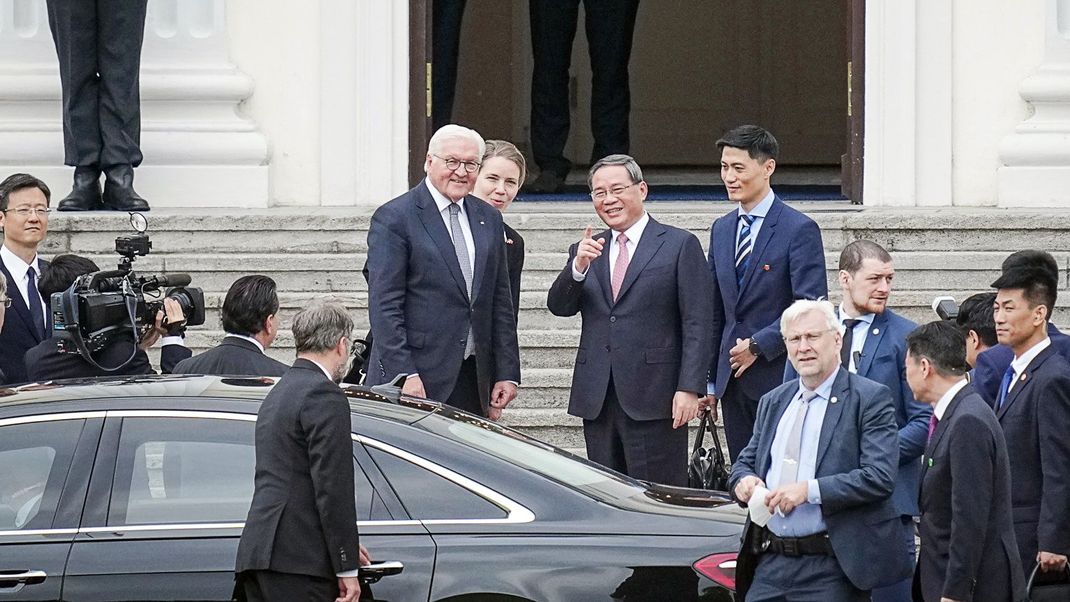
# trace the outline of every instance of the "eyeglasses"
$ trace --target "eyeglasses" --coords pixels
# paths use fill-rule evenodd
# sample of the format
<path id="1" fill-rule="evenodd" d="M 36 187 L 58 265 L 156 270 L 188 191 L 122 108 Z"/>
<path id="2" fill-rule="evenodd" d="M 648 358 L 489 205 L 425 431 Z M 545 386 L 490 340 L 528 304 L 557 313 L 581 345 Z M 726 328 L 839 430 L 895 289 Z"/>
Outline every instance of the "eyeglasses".
<path id="1" fill-rule="evenodd" d="M 480 166 L 480 162 L 470 161 L 462 161 L 455 158 L 448 158 L 434 154 L 431 155 L 444 161 L 447 168 L 451 171 L 455 171 L 460 165 L 464 166 L 466 172 L 471 173 L 476 172 Z"/>
<path id="2" fill-rule="evenodd" d="M 12 303 L 12 298 L 5 295 L 0 300 L 0 302 L 2 302 L 4 308 L 10 308 L 10 307 Z"/>
<path id="3" fill-rule="evenodd" d="M 47 218 L 52 210 L 46 207 L 17 207 L 19 208 L 3 210 L 5 213 L 12 212 L 20 217 L 24 218 L 28 217 L 32 214 L 37 214 L 38 216 Z"/>
<path id="4" fill-rule="evenodd" d="M 610 195 L 614 197 L 619 197 L 630 188 L 631 188 L 639 184 L 639 182 L 634 183 L 626 186 L 622 185 L 614 186 L 608 190 L 604 189 L 599 189 L 593 190 L 590 194 L 591 198 L 596 201 L 601 201 L 605 199 Z"/>
<path id="5" fill-rule="evenodd" d="M 786 344 L 793 347 L 796 347 L 800 345 L 802 341 L 806 341 L 808 344 L 812 345 L 822 338 L 827 333 L 832 332 L 832 329 L 822 331 L 805 333 L 784 338 Z"/>

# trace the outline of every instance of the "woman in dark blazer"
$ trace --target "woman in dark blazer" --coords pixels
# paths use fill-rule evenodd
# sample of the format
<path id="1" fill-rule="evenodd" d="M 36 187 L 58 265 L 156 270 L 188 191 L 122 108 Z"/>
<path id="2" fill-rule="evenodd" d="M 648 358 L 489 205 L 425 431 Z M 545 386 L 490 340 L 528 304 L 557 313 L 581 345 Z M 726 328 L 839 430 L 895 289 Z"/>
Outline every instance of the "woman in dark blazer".
<path id="1" fill-rule="evenodd" d="M 509 142 L 501 140 L 487 140 L 485 150 L 476 182 L 472 194 L 488 203 L 503 213 L 517 196 L 521 184 L 526 180 L 526 161 L 516 146 Z M 519 233 L 503 222 L 507 264 L 515 319 L 519 322 L 519 307 L 521 284 L 521 274 L 524 262 L 524 240 Z M 492 406 L 488 409 L 491 420 L 500 419 L 501 409 Z"/>

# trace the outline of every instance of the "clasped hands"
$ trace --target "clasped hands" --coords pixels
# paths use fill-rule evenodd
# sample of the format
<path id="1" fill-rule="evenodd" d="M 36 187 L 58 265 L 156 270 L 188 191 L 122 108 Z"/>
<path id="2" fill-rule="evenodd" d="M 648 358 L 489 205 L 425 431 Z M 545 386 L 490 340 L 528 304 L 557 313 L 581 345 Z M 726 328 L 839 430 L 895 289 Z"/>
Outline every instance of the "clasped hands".
<path id="1" fill-rule="evenodd" d="M 765 504 L 770 513 L 779 512 L 782 516 L 787 515 L 797 507 L 807 501 L 808 482 L 802 481 L 786 485 L 779 486 L 766 497 Z M 744 504 L 748 503 L 756 487 L 765 487 L 764 481 L 756 476 L 751 475 L 741 478 L 734 489 L 734 493 L 737 499 Z"/>

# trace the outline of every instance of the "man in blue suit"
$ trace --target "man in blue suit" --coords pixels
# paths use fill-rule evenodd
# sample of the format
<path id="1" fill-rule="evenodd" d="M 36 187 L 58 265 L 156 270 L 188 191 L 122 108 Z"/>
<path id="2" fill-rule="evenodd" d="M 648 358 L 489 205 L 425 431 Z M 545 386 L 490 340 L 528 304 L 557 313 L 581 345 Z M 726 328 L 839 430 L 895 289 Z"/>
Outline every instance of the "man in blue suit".
<path id="1" fill-rule="evenodd" d="M 828 296 L 823 246 L 818 225 L 802 213 L 788 206 L 773 193 L 770 184 L 778 153 L 778 142 L 768 131 L 754 125 L 744 125 L 729 131 L 716 143 L 721 152 L 721 175 L 731 200 L 739 206 L 712 224 L 708 263 L 713 276 L 713 336 L 714 356 L 711 363 L 708 390 L 715 408 L 720 402 L 730 456 L 736 458 L 751 436 L 759 398 L 782 381 L 784 372 L 785 348 L 778 325 L 781 314 L 794 300 L 823 298 Z"/>
<path id="2" fill-rule="evenodd" d="M 588 458 L 635 478 L 680 486 L 687 486 L 687 423 L 697 415 L 700 396 L 704 395 L 711 347 L 711 282 L 699 239 L 686 231 L 657 222 L 643 209 L 648 187 L 635 160 L 626 155 L 609 155 L 593 165 L 588 178 L 595 210 L 609 229 L 593 236 L 589 225 L 582 239 L 570 247 L 569 259 L 548 293 L 547 306 L 556 316 L 582 315 L 582 335 L 577 353 L 568 412 L 583 419 Z"/>
<path id="3" fill-rule="evenodd" d="M 0 370 L 11 384 L 26 382 L 28 378 L 24 362 L 24 353 L 49 337 L 47 331 L 47 303 L 38 290 L 37 283 L 49 263 L 39 257 L 37 249 L 48 233 L 50 190 L 44 182 L 29 174 L 17 173 L 0 182 L 0 225 L 3 229 L 4 239 L 0 252 L 0 270 L 7 282 L 7 290 L 12 302 L 0 335 Z"/>
<path id="4" fill-rule="evenodd" d="M 899 437 L 898 475 L 892 501 L 901 515 L 899 549 L 912 564 L 915 557 L 914 518 L 918 513 L 917 493 L 919 484 L 920 458 L 925 448 L 929 419 L 932 413 L 930 406 L 916 402 L 905 378 L 906 336 L 915 329 L 916 324 L 887 308 L 895 272 L 891 255 L 877 243 L 867 240 L 857 240 L 844 247 L 839 259 L 838 279 L 843 295 L 837 314 L 844 331 L 844 340 L 841 349 L 841 365 L 851 372 L 885 385 L 892 394 Z M 872 597 L 875 602 L 910 602 L 912 580 L 908 577 L 901 582 L 875 590 Z M 786 381 L 798 377 L 790 363 L 786 368 Z"/>
<path id="5" fill-rule="evenodd" d="M 781 323 L 788 356 L 801 378 L 783 384 L 761 397 L 753 436 L 733 466 L 729 484 L 735 498 L 743 504 L 762 504 L 771 515 L 764 527 L 748 519 L 737 565 L 737 595 L 748 602 L 769 601 L 869 600 L 871 589 L 900 581 L 911 574 L 913 566 L 899 547 L 900 515 L 891 499 L 897 470 L 897 427 L 891 394 L 885 386 L 851 373 L 840 366 L 842 328 L 829 301 L 799 300 L 785 310 Z"/>
<path id="6" fill-rule="evenodd" d="M 974 371 L 973 384 L 978 393 L 994 407 L 998 396 L 999 386 L 1002 376 L 1014 358 L 1014 354 L 1008 345 L 999 344 L 978 355 Z M 1004 261 L 1001 267 L 1003 273 L 1016 268 L 1029 267 L 1043 270 L 1048 273 L 1050 278 L 1057 282 L 1060 276 L 1058 263 L 1049 252 L 1035 250 L 1023 250 L 1011 254 Z M 1060 331 L 1051 321 L 1051 312 L 1048 313 L 1047 334 L 1056 353 L 1070 362 L 1070 337 Z M 1056 296 L 1053 301 L 1057 301 L 1057 291 L 1052 291 Z"/>
<path id="7" fill-rule="evenodd" d="M 1026 266 L 1007 270 L 992 285 L 997 291 L 994 315 L 998 340 L 1013 351 L 1014 358 L 1003 375 L 996 400 L 996 414 L 1006 439 L 1011 470 L 1011 503 L 1016 538 L 1024 573 L 1028 574 L 1037 563 L 1043 571 L 1064 570 L 1070 550 L 1070 514 L 1067 510 L 1070 497 L 1070 391 L 1070 364 L 1057 353 L 1047 331 L 1050 306 L 1054 306 L 1057 281 L 1045 268 Z"/>
<path id="8" fill-rule="evenodd" d="M 960 328 L 947 321 L 936 321 L 919 327 L 907 337 L 906 375 L 916 398 L 932 405 L 934 418 L 921 478 L 920 500 L 921 520 L 919 528 L 922 544 L 914 583 L 920 598 L 927 602 L 946 600 L 970 600 L 974 602 L 1010 602 L 1024 599 L 1024 579 L 1015 541 L 1011 503 L 1011 477 L 1006 443 L 1001 429 L 991 409 L 974 391 L 966 378 L 966 342 Z"/>
<path id="9" fill-rule="evenodd" d="M 484 151 L 484 140 L 473 130 L 452 124 L 441 127 L 430 140 L 425 163 L 426 178 L 409 191 L 376 209 L 369 228 L 367 271 L 371 328 L 374 337 L 365 384 L 373 385 L 391 381 L 400 374 L 408 375 L 403 387 L 405 394 L 436 399 L 479 415 L 488 415 L 490 407 L 501 410 L 515 397 L 521 374 L 515 320 L 512 306 L 501 213 L 483 201 L 470 195 Z"/>

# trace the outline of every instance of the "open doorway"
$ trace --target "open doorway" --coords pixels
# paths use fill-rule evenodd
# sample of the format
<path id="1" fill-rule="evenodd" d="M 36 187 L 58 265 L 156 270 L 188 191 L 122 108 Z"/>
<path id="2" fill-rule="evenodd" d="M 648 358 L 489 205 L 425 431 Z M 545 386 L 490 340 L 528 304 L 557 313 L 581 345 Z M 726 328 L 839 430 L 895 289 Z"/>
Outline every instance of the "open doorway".
<path id="1" fill-rule="evenodd" d="M 639 8 L 630 63 L 632 105 L 630 114 L 631 154 L 636 157 L 655 190 L 679 187 L 692 193 L 705 187 L 721 193 L 715 140 L 723 131 L 743 123 L 756 123 L 772 131 L 782 145 L 775 186 L 813 187 L 822 198 L 837 198 L 842 187 L 848 196 L 861 176 L 861 55 L 853 63 L 854 74 L 849 82 L 849 62 L 862 52 L 863 0 L 816 0 L 804 3 L 788 3 L 775 0 L 730 0 L 714 3 L 697 3 L 686 0 L 641 0 Z M 452 120 L 479 130 L 485 137 L 510 139 L 530 156 L 531 45 L 527 3 L 490 0 L 467 0 L 460 31 L 460 45 Z M 568 181 L 581 190 L 593 143 L 590 128 L 590 68 L 582 9 L 573 48 L 569 102 L 571 125 L 565 153 L 575 166 Z"/>

